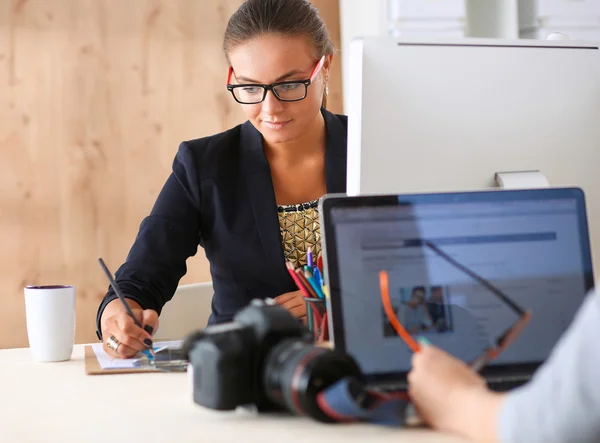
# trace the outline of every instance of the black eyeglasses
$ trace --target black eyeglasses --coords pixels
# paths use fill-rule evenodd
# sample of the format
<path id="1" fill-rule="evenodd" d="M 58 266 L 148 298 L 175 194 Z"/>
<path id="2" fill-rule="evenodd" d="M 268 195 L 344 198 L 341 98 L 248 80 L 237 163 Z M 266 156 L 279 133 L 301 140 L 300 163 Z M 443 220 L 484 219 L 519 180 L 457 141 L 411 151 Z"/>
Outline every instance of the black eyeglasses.
<path id="1" fill-rule="evenodd" d="M 230 82 L 233 72 L 233 68 L 229 67 L 227 82 L 227 88 L 232 94 L 234 98 L 238 103 L 245 104 L 258 104 L 265 100 L 266 95 L 269 90 L 281 101 L 286 102 L 293 102 L 302 100 L 307 97 L 308 88 L 320 71 L 325 61 L 325 55 L 319 61 L 313 70 L 308 80 L 287 81 L 275 83 L 270 85 L 254 84 L 231 84 Z"/>

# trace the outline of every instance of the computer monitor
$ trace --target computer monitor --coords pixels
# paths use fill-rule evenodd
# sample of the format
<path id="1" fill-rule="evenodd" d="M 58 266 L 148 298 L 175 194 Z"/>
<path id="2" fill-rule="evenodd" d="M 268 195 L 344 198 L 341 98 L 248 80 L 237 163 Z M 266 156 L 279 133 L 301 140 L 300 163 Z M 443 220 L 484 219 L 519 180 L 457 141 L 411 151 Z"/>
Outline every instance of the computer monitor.
<path id="1" fill-rule="evenodd" d="M 600 52 L 598 44 L 573 41 L 550 41 L 478 39 L 446 40 L 417 40 L 386 37 L 366 37 L 350 43 L 350 66 L 348 108 L 348 150 L 347 193 L 351 195 L 480 190 L 501 186 L 512 188 L 577 186 L 582 189 L 586 196 L 595 273 L 600 271 Z"/>

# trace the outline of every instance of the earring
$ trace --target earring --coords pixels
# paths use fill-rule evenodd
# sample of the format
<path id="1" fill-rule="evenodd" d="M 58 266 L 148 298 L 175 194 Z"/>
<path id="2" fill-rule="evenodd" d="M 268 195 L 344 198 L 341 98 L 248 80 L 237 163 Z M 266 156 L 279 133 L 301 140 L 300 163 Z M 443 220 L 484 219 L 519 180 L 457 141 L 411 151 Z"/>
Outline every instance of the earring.
<path id="1" fill-rule="evenodd" d="M 328 81 L 328 77 L 326 77 L 325 80 L 325 94 L 327 97 L 329 92 Z"/>

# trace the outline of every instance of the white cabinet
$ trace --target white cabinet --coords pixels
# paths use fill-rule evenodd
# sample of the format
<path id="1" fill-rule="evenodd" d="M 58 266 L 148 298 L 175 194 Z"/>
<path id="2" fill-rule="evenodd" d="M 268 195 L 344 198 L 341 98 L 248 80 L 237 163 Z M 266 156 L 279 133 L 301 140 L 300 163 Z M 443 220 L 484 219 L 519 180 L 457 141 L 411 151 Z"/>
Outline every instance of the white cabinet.
<path id="1" fill-rule="evenodd" d="M 342 74 L 344 79 L 348 77 L 348 46 L 351 40 L 357 37 L 377 35 L 391 35 L 396 37 L 418 38 L 453 39 L 469 37 L 515 39 L 521 38 L 536 39 L 546 39 L 552 32 L 561 32 L 576 40 L 600 42 L 600 0 L 339 0 L 340 7 Z M 350 93 L 344 85 L 344 102 Z"/>
<path id="2" fill-rule="evenodd" d="M 537 13 L 540 17 L 551 17 L 562 18 L 575 17 L 580 18 L 596 16 L 597 19 L 600 20 L 600 0 L 538 0 L 533 3 L 536 3 Z"/>
<path id="3" fill-rule="evenodd" d="M 533 39 L 544 40 L 548 38 L 548 36 L 554 33 L 560 33 L 568 35 L 571 40 L 576 40 L 590 42 L 596 42 L 600 43 L 600 26 L 593 27 L 575 26 L 570 27 L 566 26 L 553 25 L 555 26 L 532 28 L 534 29 L 522 30 L 520 33 L 520 38 L 527 39 Z"/>
<path id="4" fill-rule="evenodd" d="M 466 0 L 389 0 L 388 5 L 389 17 L 393 20 L 397 19 L 402 20 L 421 20 L 425 19 L 429 21 L 434 20 L 463 20 L 466 16 Z"/>
<path id="5" fill-rule="evenodd" d="M 518 39 L 518 0 L 467 0 L 467 36 L 477 38 L 493 38 L 514 39 Z"/>
<path id="6" fill-rule="evenodd" d="M 567 34 L 571 39 L 587 41 L 600 41 L 600 0 L 519 0 L 519 38 L 546 39 L 549 34 L 556 32 Z"/>
<path id="7" fill-rule="evenodd" d="M 517 0 L 387 0 L 387 12 L 388 34 L 400 37 L 404 36 L 453 38 L 470 37 L 495 38 L 518 38 L 517 13 Z"/>
<path id="8" fill-rule="evenodd" d="M 466 0 L 387 0 L 387 18 L 388 34 L 398 37 L 430 37 L 453 38 L 466 36 Z"/>
<path id="9" fill-rule="evenodd" d="M 454 21 L 427 23 L 404 22 L 389 29 L 389 34 L 396 37 L 407 37 L 440 38 L 464 38 L 466 35 L 466 27 L 463 21 L 456 20 Z"/>

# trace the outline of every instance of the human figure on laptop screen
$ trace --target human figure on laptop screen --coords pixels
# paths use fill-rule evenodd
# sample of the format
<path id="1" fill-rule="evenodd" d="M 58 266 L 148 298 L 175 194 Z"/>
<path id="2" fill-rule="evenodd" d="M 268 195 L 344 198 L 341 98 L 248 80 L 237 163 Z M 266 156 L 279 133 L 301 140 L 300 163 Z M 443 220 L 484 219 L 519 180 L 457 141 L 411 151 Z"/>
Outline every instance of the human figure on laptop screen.
<path id="1" fill-rule="evenodd" d="M 227 322 L 254 298 L 272 298 L 299 319 L 306 319 L 306 304 L 286 266 L 286 261 L 297 267 L 306 264 L 307 249 L 311 246 L 315 259 L 321 252 L 318 202 L 325 193 L 346 193 L 346 164 L 347 118 L 325 110 L 334 45 L 316 8 L 307 0 L 247 0 L 230 18 L 225 33 L 223 47 L 228 69 L 223 69 L 222 92 L 215 90 L 213 84 L 196 84 L 206 95 L 208 101 L 197 106 L 211 106 L 218 94 L 226 91 L 232 106 L 237 102 L 247 117 L 246 122 L 221 133 L 181 143 L 169 176 L 150 214 L 144 219 L 126 260 L 116 273 L 116 281 L 143 327 L 136 326 L 110 288 L 98 309 L 96 323 L 98 335 L 105 343 L 105 350 L 112 356 L 129 357 L 151 345 L 161 309 L 173 296 L 180 280 L 187 271 L 186 262 L 202 246 L 209 262 L 214 293 L 209 324 Z M 218 112 L 226 114 L 229 104 L 222 103 Z"/>
<path id="2" fill-rule="evenodd" d="M 421 418 L 435 428 L 460 435 L 476 442 L 503 443 L 600 443 L 600 355 L 597 337 L 600 332 L 600 295 L 593 290 L 587 297 L 568 330 L 563 335 L 555 347 L 550 357 L 538 370 L 530 382 L 508 393 L 494 393 L 487 388 L 485 380 L 460 360 L 433 346 L 425 346 L 413 356 L 412 369 L 408 376 L 409 392 Z"/>
<path id="3" fill-rule="evenodd" d="M 425 288 L 422 286 L 413 287 L 412 293 L 410 298 L 403 308 L 403 324 L 409 333 L 414 334 L 429 329 L 432 323 L 428 312 L 425 305 Z"/>
<path id="4" fill-rule="evenodd" d="M 427 302 L 427 310 L 434 328 L 438 332 L 442 332 L 446 331 L 448 327 L 443 296 L 443 288 L 440 286 L 432 286 L 430 296 Z"/>

